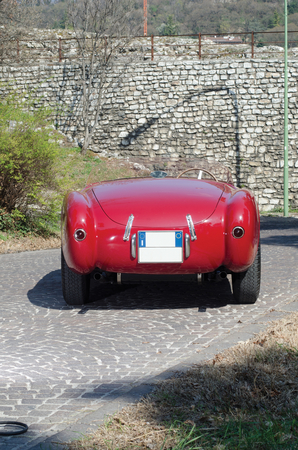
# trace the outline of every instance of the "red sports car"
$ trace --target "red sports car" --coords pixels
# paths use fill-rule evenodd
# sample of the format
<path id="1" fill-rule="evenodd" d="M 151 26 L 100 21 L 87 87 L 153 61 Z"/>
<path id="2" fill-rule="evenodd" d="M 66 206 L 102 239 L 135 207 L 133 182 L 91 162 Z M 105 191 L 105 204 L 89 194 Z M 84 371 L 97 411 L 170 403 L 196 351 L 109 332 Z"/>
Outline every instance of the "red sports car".
<path id="1" fill-rule="evenodd" d="M 90 281 L 91 276 L 100 281 L 120 283 L 127 280 L 152 275 L 161 280 L 165 274 L 169 278 L 185 275 L 198 281 L 206 281 L 221 280 L 231 273 L 234 300 L 239 303 L 254 303 L 258 298 L 260 286 L 260 222 L 258 209 L 254 196 L 249 190 L 236 188 L 233 184 L 229 170 L 217 164 L 212 164 L 200 161 L 193 164 L 194 168 L 187 165 L 178 174 L 177 165 L 164 170 L 154 170 L 150 175 L 139 178 L 122 179 L 91 184 L 82 190 L 68 193 L 64 200 L 62 210 L 62 282 L 64 299 L 70 305 L 81 305 L 88 302 Z"/>

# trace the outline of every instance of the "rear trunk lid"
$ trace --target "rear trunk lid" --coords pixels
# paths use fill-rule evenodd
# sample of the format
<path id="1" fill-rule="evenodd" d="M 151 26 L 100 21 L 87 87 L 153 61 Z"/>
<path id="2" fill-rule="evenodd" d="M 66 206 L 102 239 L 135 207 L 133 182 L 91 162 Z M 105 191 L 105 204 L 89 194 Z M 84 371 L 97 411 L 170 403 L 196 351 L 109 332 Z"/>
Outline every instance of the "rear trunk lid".
<path id="1" fill-rule="evenodd" d="M 95 197 L 108 217 L 115 222 L 123 225 L 127 224 L 128 218 L 132 213 L 134 217 L 133 226 L 138 227 L 166 228 L 171 227 L 181 227 L 186 225 L 186 215 L 190 214 L 194 223 L 202 222 L 212 215 L 224 191 L 224 184 L 219 182 L 193 179 L 181 178 L 177 179 L 173 178 L 153 179 L 155 178 L 136 178 L 104 182 L 92 187 Z"/>

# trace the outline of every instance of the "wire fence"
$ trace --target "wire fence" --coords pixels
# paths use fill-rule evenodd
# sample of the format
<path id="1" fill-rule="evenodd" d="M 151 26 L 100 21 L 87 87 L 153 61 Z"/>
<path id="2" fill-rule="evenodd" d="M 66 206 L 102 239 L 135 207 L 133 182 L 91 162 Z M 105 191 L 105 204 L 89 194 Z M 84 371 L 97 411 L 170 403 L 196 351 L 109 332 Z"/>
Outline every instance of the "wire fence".
<path id="1" fill-rule="evenodd" d="M 137 36 L 129 40 L 125 38 L 109 38 L 109 44 L 107 44 L 107 38 L 103 37 L 97 40 L 96 53 L 105 52 L 107 45 L 115 45 L 115 51 L 119 53 L 119 57 L 123 57 L 132 52 L 139 52 L 144 59 L 152 60 L 169 57 L 174 58 L 198 59 L 231 58 L 280 58 L 284 53 L 284 31 L 267 31 L 265 32 L 247 32 L 227 34 L 207 34 L 203 33 L 171 36 Z M 34 61 L 47 61 L 52 63 L 79 60 L 81 55 L 79 41 L 72 32 L 72 36 L 60 37 L 45 37 L 38 39 L 19 39 L 2 42 L 0 49 L 0 64 L 15 63 L 30 63 Z M 288 43 L 290 55 L 294 58 L 298 57 L 298 31 L 288 31 Z M 90 54 L 94 37 L 89 37 L 90 46 L 85 47 L 86 55 Z"/>

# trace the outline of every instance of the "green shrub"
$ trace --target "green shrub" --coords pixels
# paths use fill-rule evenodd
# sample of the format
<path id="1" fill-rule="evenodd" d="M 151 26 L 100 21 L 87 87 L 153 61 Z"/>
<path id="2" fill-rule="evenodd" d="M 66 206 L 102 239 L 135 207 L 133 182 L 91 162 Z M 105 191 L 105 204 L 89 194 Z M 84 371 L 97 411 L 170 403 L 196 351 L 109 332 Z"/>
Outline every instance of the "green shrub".
<path id="1" fill-rule="evenodd" d="M 0 101 L 0 230 L 6 230 L 11 229 L 25 232 L 37 221 L 44 223 L 46 218 L 51 221 L 55 208 L 55 199 L 52 194 L 56 187 L 55 163 L 58 155 L 58 147 L 55 141 L 55 133 L 49 120 L 50 111 L 42 108 L 33 113 L 29 111 L 31 104 L 29 100 L 25 103 L 23 98 L 17 95 L 11 95 Z"/>
<path id="2" fill-rule="evenodd" d="M 53 170 L 55 161 L 57 154 L 57 146 L 54 139 L 53 130 L 49 126 L 48 118 L 50 113 L 43 109 L 34 114 L 20 110 L 20 99 L 11 96 L 0 103 L 0 207 L 5 209 L 8 213 L 16 209 L 24 213 L 28 212 L 28 205 L 33 204 L 42 206 L 44 203 L 44 198 L 43 191 L 54 188 L 55 184 L 55 175 Z"/>
<path id="3" fill-rule="evenodd" d="M 28 234 L 41 235 L 44 237 L 55 235 L 59 232 L 59 227 L 57 221 L 57 213 L 53 214 L 50 213 L 36 214 L 27 215 L 22 213 L 17 209 L 16 209 L 9 213 L 0 207 L 0 232 L 5 232 L 10 235 L 17 236 L 23 236 Z M 2 235 L 0 233 L 0 239 L 3 239 Z"/>

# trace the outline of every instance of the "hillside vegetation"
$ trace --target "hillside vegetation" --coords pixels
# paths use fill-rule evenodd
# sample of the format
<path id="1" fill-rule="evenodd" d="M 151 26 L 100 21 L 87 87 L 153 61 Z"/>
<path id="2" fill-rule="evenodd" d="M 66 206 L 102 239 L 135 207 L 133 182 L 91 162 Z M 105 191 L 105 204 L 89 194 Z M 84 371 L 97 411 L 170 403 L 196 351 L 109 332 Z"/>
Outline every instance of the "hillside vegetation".
<path id="1" fill-rule="evenodd" d="M 148 0 L 148 34 L 168 34 L 221 33 L 257 31 L 271 30 L 276 27 L 282 27 L 284 22 L 283 3 L 272 0 L 239 0 L 227 2 L 203 0 Z M 39 6 L 41 14 L 40 26 L 44 28 L 67 28 L 67 1 L 61 0 L 54 3 L 49 0 L 43 0 Z M 288 23 L 298 28 L 298 0 L 290 0 L 288 6 Z M 143 0 L 135 0 L 134 10 L 132 12 L 132 21 L 138 24 L 143 22 Z"/>

